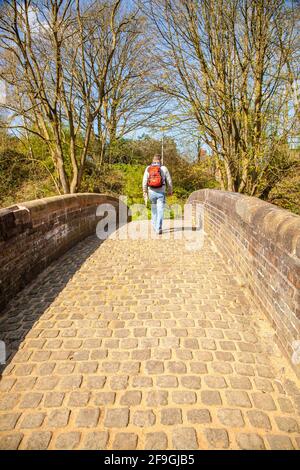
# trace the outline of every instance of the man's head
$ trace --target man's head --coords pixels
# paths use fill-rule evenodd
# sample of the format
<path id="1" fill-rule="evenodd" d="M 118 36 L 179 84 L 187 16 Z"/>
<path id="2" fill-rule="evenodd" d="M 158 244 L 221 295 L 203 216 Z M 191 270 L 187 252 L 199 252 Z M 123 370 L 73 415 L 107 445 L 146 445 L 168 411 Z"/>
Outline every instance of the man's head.
<path id="1" fill-rule="evenodd" d="M 161 159 L 162 159 L 160 154 L 155 154 L 153 158 L 153 163 L 161 163 Z"/>

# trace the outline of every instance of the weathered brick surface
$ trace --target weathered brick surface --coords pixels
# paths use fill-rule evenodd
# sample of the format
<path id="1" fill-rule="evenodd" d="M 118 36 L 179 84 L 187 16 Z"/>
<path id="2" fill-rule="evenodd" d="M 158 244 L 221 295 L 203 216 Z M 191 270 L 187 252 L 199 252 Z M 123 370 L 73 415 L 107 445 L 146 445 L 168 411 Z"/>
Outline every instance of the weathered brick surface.
<path id="1" fill-rule="evenodd" d="M 100 218 L 96 216 L 96 210 L 99 204 L 104 203 L 111 204 L 118 209 L 122 202 L 111 196 L 95 194 L 73 194 L 75 195 L 56 196 L 23 203 L 0 210 L 0 250 L 1 254 L 0 277 L 0 309 L 4 306 L 10 298 L 14 295 L 55 259 L 65 252 L 76 243 L 94 232 L 96 225 Z"/>
<path id="2" fill-rule="evenodd" d="M 196 207 L 197 202 L 204 208 L 205 229 L 212 238 L 223 256 L 224 261 L 232 266 L 240 277 L 239 283 L 246 287 L 256 305 L 268 316 L 275 328 L 275 339 L 290 361 L 293 352 L 293 341 L 299 340 L 300 324 L 300 309 L 299 300 L 300 278 L 300 217 L 256 198 L 248 197 L 240 194 L 214 190 L 201 190 L 192 193 L 187 201 Z M 220 341 L 223 350 L 235 350 L 236 345 L 241 352 L 259 352 L 261 346 L 253 332 L 248 332 L 242 341 L 236 344 L 232 341 Z M 299 377 L 300 377 L 300 365 L 289 361 Z M 259 376 L 270 377 L 269 373 L 266 369 L 260 371 Z"/>
<path id="3" fill-rule="evenodd" d="M 295 376 L 286 360 L 274 343 L 274 331 L 237 282 L 235 272 L 226 265 L 208 237 L 199 251 L 188 251 L 184 240 L 176 239 L 173 232 L 169 239 L 166 233 L 154 240 L 108 240 L 101 244 L 93 236 L 81 242 L 43 272 L 10 303 L 0 321 L 0 330 L 11 351 L 10 361 L 4 369 L 0 384 L 0 449 L 186 449 L 244 449 L 299 448 L 299 389 Z M 158 266 L 151 256 L 154 249 L 163 263 Z"/>

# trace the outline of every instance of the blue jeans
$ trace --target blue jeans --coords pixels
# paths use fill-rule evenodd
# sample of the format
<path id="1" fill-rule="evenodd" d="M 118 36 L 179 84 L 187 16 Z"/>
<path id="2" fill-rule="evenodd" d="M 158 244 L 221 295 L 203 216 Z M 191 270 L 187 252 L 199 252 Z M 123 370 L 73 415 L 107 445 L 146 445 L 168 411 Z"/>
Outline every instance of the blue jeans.
<path id="1" fill-rule="evenodd" d="M 148 191 L 149 199 L 151 203 L 151 214 L 152 224 L 155 231 L 158 232 L 162 229 L 163 217 L 164 213 L 165 197 L 165 193 L 163 192 L 158 192 L 152 189 L 148 188 Z"/>

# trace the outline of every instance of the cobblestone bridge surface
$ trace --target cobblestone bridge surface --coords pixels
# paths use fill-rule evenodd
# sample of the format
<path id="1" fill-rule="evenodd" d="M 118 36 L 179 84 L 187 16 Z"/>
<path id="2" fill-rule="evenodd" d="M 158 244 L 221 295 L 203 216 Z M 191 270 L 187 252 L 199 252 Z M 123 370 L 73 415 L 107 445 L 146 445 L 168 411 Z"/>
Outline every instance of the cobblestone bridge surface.
<path id="1" fill-rule="evenodd" d="M 202 248 L 196 251 L 190 249 L 185 239 L 179 239 L 180 229 L 175 227 L 150 240 L 108 240 L 101 244 L 96 237 L 89 237 L 54 263 L 12 301 L 0 321 L 1 337 L 9 345 L 10 357 L 0 382 L 0 449 L 296 449 L 300 447 L 299 423 L 300 397 L 297 380 L 274 342 L 274 332 L 268 322 L 251 302 L 242 283 L 217 252 L 212 242 L 206 237 Z"/>

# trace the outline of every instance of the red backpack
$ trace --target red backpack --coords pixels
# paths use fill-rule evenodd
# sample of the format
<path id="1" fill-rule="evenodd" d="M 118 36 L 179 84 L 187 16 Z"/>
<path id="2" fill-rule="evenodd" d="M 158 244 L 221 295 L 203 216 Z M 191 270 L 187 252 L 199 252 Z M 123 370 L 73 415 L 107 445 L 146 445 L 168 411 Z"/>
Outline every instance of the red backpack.
<path id="1" fill-rule="evenodd" d="M 163 178 L 161 172 L 161 168 L 159 164 L 151 164 L 148 169 L 148 186 L 151 187 L 157 188 L 162 186 L 163 184 Z"/>

